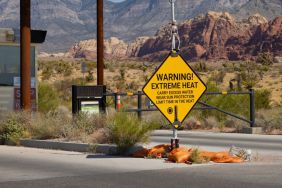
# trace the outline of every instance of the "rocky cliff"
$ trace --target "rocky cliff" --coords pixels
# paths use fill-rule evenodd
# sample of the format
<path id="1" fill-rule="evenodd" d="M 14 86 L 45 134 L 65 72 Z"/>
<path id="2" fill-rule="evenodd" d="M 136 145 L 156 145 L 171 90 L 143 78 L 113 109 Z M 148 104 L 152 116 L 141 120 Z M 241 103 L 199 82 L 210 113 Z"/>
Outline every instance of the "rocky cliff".
<path id="1" fill-rule="evenodd" d="M 278 56 L 282 56 L 282 17 L 278 17 L 273 20 L 268 22 L 265 18 L 257 14 L 249 17 L 249 18 L 239 22 L 232 16 L 228 13 L 212 12 L 205 14 L 179 24 L 179 33 L 181 41 L 181 52 L 187 59 L 192 60 L 203 58 L 206 59 L 227 59 L 231 60 L 248 59 L 252 58 L 260 52 L 271 52 Z M 159 30 L 154 37 L 148 39 L 139 50 L 138 57 L 144 57 L 150 60 L 160 60 L 164 58 L 163 56 L 168 53 L 171 48 L 170 26 L 166 25 Z"/>
<path id="2" fill-rule="evenodd" d="M 178 24 L 179 32 L 181 43 L 181 52 L 184 57 L 189 60 L 208 59 L 226 59 L 231 60 L 254 59 L 257 54 L 261 52 L 270 52 L 277 56 L 282 56 L 282 17 L 278 17 L 270 21 L 258 14 L 253 15 L 246 19 L 238 21 L 228 13 L 224 12 L 209 12 L 205 15 L 202 15 Z M 171 49 L 171 36 L 170 25 L 165 25 L 159 29 L 153 37 L 140 37 L 129 44 L 117 38 L 111 38 L 105 41 L 105 54 L 106 58 L 124 58 L 135 57 L 144 58 L 151 61 L 162 61 Z M 96 40 L 91 39 L 79 42 L 69 49 L 66 55 L 67 57 L 96 59 Z"/>
<path id="3" fill-rule="evenodd" d="M 96 0 L 32 0 L 32 27 L 35 29 L 48 29 L 47 40 L 43 45 L 40 51 L 51 52 L 65 51 L 68 47 L 74 43 L 82 40 L 94 38 L 96 35 Z M 154 35 L 156 30 L 169 22 L 171 18 L 170 5 L 167 0 L 127 0 L 121 3 L 113 3 L 107 0 L 104 0 L 104 12 L 105 36 L 107 39 L 111 37 L 117 37 L 125 41 L 132 41 L 141 36 L 150 36 Z M 200 14 L 205 14 L 209 11 L 224 11 L 229 12 L 237 18 L 243 18 L 258 13 L 269 19 L 282 15 L 282 0 L 188 0 L 177 0 L 176 5 L 176 19 L 180 22 L 190 19 Z M 0 0 L 0 27 L 19 27 L 19 0 Z"/>
<path id="4" fill-rule="evenodd" d="M 115 58 L 122 58 L 137 57 L 141 47 L 142 47 L 145 42 L 150 37 L 140 37 L 136 39 L 132 42 L 131 43 L 127 43 L 115 37 L 111 37 L 111 38 L 104 41 L 104 49 L 105 57 L 106 59 Z M 95 60 L 97 57 L 97 42 L 94 38 L 89 40 L 84 40 L 77 43 L 70 48 L 64 55 L 65 57 L 72 58 L 83 58 Z"/>

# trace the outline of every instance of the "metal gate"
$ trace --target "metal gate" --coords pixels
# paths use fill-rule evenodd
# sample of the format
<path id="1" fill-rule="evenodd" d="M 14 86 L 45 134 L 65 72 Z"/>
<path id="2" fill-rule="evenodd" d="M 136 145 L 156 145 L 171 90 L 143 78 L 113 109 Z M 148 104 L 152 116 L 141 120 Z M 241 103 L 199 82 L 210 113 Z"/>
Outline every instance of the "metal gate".
<path id="1" fill-rule="evenodd" d="M 245 122 L 249 124 L 251 126 L 249 127 L 254 127 L 255 121 L 255 99 L 254 94 L 255 94 L 253 89 L 248 90 L 250 91 L 238 92 L 233 91 L 229 92 L 205 92 L 204 95 L 249 95 L 249 119 L 246 118 L 234 113 L 226 111 L 215 106 L 211 105 L 206 102 L 204 102 L 201 100 L 198 101 L 198 104 L 200 104 L 200 107 L 194 107 L 193 110 L 215 110 L 222 113 L 232 117 L 236 118 Z M 137 107 L 135 108 L 123 108 L 122 111 L 125 112 L 136 112 L 139 118 L 143 117 L 142 116 L 142 112 L 156 111 L 160 111 L 156 108 L 143 108 L 142 103 L 143 103 L 142 96 L 145 95 L 142 91 L 139 91 L 134 93 L 130 92 L 126 93 L 107 93 L 103 95 L 106 96 L 110 96 L 114 98 L 115 109 L 120 112 L 120 105 L 119 103 L 121 99 L 121 97 L 128 96 L 136 97 L 137 95 Z"/>

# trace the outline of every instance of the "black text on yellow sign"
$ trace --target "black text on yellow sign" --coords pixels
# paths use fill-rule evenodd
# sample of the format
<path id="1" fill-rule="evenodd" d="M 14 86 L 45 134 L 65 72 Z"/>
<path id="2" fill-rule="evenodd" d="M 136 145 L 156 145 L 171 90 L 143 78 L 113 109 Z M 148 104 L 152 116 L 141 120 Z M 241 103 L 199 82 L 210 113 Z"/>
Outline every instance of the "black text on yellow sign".
<path id="1" fill-rule="evenodd" d="M 177 118 L 181 123 L 205 91 L 206 87 L 202 81 L 180 55 L 174 57 L 170 56 L 165 60 L 155 73 L 146 84 L 143 89 L 143 91 L 168 120 L 172 123 L 175 121 L 175 114 L 173 110 L 176 105 L 178 109 Z"/>

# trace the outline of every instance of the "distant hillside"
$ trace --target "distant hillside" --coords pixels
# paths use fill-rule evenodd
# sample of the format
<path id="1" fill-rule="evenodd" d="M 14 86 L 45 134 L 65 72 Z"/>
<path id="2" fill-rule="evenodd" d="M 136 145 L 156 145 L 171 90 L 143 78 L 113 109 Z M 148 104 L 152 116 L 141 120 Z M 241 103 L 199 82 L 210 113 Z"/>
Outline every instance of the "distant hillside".
<path id="1" fill-rule="evenodd" d="M 189 60 L 209 59 L 216 60 L 220 59 L 233 60 L 239 60 L 254 59 L 259 53 L 266 52 L 270 52 L 275 56 L 282 57 L 282 16 L 277 17 L 270 21 L 258 14 L 253 15 L 241 21 L 238 21 L 228 13 L 224 12 L 209 12 L 205 15 L 201 15 L 192 19 L 179 23 L 179 33 L 181 41 L 181 52 L 184 57 Z M 105 53 L 107 59 L 113 57 L 118 58 L 138 57 L 152 61 L 162 61 L 171 49 L 171 26 L 168 24 L 159 29 L 153 37 L 138 37 L 135 41 L 127 43 L 116 38 L 112 38 L 105 41 Z M 96 40 L 91 39 L 79 42 L 69 49 L 65 56 L 73 58 L 79 58 L 96 59 Z"/>
<path id="2" fill-rule="evenodd" d="M 47 41 L 40 50 L 42 51 L 63 51 L 71 45 L 81 40 L 95 37 L 96 27 L 96 1 L 92 0 L 32 0 L 32 27 L 36 29 L 48 29 L 48 35 Z M 167 0 L 127 0 L 121 3 L 113 3 L 105 0 L 105 35 L 107 38 L 112 37 L 117 37 L 125 41 L 131 41 L 140 36 L 150 36 L 154 35 L 156 30 L 170 21 L 170 5 Z M 179 22 L 192 18 L 202 13 L 204 14 L 211 10 L 216 11 L 226 11 L 232 13 L 237 18 L 241 18 L 258 13 L 269 19 L 282 15 L 282 0 L 203 0 L 177 0 L 176 7 L 176 17 Z M 19 27 L 19 1 L 13 0 L 0 0 L 0 27 Z"/>

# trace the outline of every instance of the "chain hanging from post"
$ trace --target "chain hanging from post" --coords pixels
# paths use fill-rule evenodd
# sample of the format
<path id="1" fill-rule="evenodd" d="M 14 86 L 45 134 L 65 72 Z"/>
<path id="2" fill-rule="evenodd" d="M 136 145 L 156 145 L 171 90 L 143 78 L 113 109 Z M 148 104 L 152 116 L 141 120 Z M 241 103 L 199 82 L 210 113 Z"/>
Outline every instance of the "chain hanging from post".
<path id="1" fill-rule="evenodd" d="M 172 51 L 171 55 L 174 56 L 178 56 L 177 52 L 179 51 L 180 47 L 180 36 L 179 38 L 177 23 L 175 17 L 175 4 L 176 0 L 169 0 L 170 4 L 171 4 L 172 20 L 171 26 L 172 26 L 171 30 L 172 40 Z M 178 121 L 177 106 L 175 106 L 175 122 L 171 125 L 173 125 L 173 138 L 171 138 L 171 150 L 172 150 L 179 147 L 179 141 L 177 133 L 177 130 L 180 126 L 181 128 L 181 122 Z M 178 41 L 178 46 L 176 49 L 176 38 Z"/>
<path id="2" fill-rule="evenodd" d="M 179 51 L 180 47 L 180 39 L 178 31 L 177 22 L 175 18 L 175 4 L 176 0 L 169 0 L 170 4 L 171 4 L 172 20 L 171 26 L 172 26 L 171 30 L 172 40 L 172 51 Z M 176 49 L 176 46 L 176 38 L 178 41 L 178 45 Z"/>

